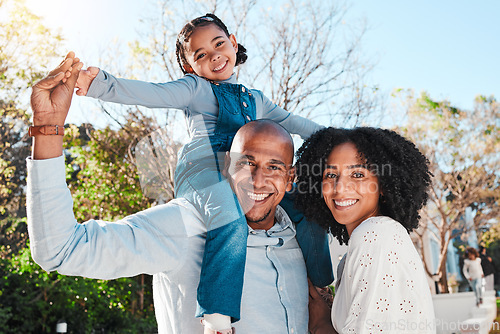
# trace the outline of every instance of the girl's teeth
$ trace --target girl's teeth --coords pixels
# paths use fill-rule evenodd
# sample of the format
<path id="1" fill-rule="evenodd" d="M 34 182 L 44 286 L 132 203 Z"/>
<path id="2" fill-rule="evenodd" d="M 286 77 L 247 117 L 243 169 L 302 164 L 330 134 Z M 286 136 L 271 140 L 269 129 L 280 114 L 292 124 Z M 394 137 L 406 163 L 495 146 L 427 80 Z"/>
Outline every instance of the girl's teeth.
<path id="1" fill-rule="evenodd" d="M 247 194 L 249 198 L 253 200 L 258 201 L 262 200 L 268 196 L 268 194 L 259 194 L 248 192 Z"/>
<path id="2" fill-rule="evenodd" d="M 215 67 L 213 71 L 218 71 L 222 69 L 225 65 L 225 63 L 222 64 L 216 68 Z"/>
<path id="3" fill-rule="evenodd" d="M 338 206 L 344 207 L 353 205 L 354 204 L 358 201 L 356 200 L 347 200 L 345 201 L 335 201 L 335 204 Z"/>

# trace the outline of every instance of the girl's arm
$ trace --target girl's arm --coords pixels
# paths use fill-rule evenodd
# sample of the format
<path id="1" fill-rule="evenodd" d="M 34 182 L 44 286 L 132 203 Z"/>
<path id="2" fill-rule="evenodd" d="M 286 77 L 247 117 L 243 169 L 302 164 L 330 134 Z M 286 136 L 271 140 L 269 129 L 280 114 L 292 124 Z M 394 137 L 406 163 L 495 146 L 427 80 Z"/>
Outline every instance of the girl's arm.
<path id="1" fill-rule="evenodd" d="M 469 270 L 469 266 L 470 264 L 468 260 L 466 258 L 464 261 L 463 269 L 463 273 L 466 279 L 469 280 L 470 280 Z"/>
<path id="2" fill-rule="evenodd" d="M 264 118 L 274 120 L 284 127 L 289 133 L 300 135 L 304 139 L 308 138 L 310 135 L 324 127 L 308 119 L 288 112 L 272 102 L 259 91 L 256 91 L 255 97 L 257 106 L 257 118 Z"/>
<path id="3" fill-rule="evenodd" d="M 168 108 L 183 109 L 187 108 L 197 91 L 198 87 L 198 80 L 196 76 L 189 75 L 174 81 L 162 83 L 155 83 L 143 81 L 118 78 L 102 70 L 100 70 L 92 81 L 86 96 L 100 99 L 101 101 L 111 102 L 129 105 L 138 105 L 151 108 Z"/>

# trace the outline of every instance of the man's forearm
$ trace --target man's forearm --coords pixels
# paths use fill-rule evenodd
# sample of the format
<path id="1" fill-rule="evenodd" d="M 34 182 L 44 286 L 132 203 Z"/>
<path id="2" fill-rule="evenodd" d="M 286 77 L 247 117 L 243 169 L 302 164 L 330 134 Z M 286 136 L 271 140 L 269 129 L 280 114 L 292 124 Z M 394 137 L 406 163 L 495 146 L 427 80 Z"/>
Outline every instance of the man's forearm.
<path id="1" fill-rule="evenodd" d="M 41 160 L 54 158 L 58 157 L 62 155 L 63 141 L 63 136 L 57 135 L 40 135 L 33 137 L 32 152 L 32 158 L 35 160 Z"/>

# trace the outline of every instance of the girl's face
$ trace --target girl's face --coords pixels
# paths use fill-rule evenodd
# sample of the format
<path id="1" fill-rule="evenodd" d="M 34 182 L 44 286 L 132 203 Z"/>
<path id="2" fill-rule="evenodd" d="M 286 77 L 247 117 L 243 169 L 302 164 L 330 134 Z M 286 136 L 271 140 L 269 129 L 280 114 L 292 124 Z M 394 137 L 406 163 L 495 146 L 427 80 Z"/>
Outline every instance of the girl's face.
<path id="1" fill-rule="evenodd" d="M 379 215 L 379 202 L 380 192 L 378 179 L 376 175 L 368 169 L 364 162 L 360 160 L 359 153 L 356 147 L 353 143 L 343 143 L 333 149 L 327 159 L 326 166 L 323 174 L 322 189 L 323 197 L 335 220 L 339 223 L 346 226 L 349 237 L 355 228 L 368 218 Z"/>
<path id="2" fill-rule="evenodd" d="M 213 24 L 208 24 L 210 25 L 197 27 L 184 46 L 186 58 L 189 64 L 183 66 L 188 73 L 192 73 L 210 80 L 219 81 L 226 80 L 232 75 L 236 62 L 236 54 L 238 49 L 238 45 L 234 35 L 227 36 L 217 25 Z"/>

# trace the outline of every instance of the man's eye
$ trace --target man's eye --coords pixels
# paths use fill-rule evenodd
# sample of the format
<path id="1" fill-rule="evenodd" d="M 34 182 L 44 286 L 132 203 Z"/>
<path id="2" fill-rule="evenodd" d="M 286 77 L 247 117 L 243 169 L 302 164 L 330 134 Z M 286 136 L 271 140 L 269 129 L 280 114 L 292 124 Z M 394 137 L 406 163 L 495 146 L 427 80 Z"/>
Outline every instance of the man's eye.
<path id="1" fill-rule="evenodd" d="M 241 161 L 237 163 L 239 164 L 237 165 L 242 166 L 250 166 L 253 164 L 249 161 Z"/>
<path id="2" fill-rule="evenodd" d="M 365 175 L 363 173 L 359 172 L 355 172 L 351 175 L 355 178 L 363 178 Z"/>
<path id="3" fill-rule="evenodd" d="M 333 179 L 337 177 L 338 176 L 334 173 L 325 173 L 324 178 L 327 179 Z"/>

